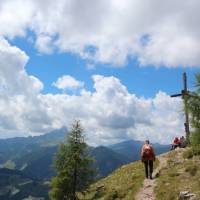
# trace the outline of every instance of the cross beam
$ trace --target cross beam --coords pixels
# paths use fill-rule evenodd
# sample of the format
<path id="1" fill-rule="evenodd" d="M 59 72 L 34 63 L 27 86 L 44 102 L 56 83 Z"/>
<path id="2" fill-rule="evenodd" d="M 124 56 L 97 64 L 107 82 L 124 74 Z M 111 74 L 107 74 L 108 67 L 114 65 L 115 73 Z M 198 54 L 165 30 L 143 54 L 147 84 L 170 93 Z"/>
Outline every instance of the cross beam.
<path id="1" fill-rule="evenodd" d="M 187 103 L 188 105 L 189 92 L 187 88 L 187 76 L 185 72 L 183 74 L 183 83 L 184 89 L 180 92 L 182 93 L 171 95 L 171 97 L 179 97 L 181 96 L 184 102 L 185 119 L 184 125 L 185 129 L 186 137 L 187 142 L 190 143 L 190 137 L 189 122 L 189 113 Z"/>

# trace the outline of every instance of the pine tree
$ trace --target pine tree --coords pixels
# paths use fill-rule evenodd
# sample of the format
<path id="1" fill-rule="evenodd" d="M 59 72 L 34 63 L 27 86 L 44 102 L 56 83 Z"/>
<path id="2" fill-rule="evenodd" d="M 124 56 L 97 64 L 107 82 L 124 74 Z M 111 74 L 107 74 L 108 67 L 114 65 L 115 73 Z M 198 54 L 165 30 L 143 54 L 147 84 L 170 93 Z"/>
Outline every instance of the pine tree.
<path id="1" fill-rule="evenodd" d="M 76 192 L 80 192 L 84 190 L 91 182 L 93 178 L 94 170 L 92 167 L 93 160 L 88 154 L 88 147 L 84 141 L 83 130 L 79 121 L 75 121 L 72 126 L 71 130 L 67 138 L 66 142 L 61 144 L 57 153 L 55 159 L 54 165 L 57 173 L 56 177 L 52 178 L 51 183 L 51 189 L 49 193 L 50 199 L 55 200 L 73 200 L 77 199 Z"/>
<path id="2" fill-rule="evenodd" d="M 191 115 L 191 124 L 193 128 L 192 135 L 191 134 L 191 139 L 192 145 L 200 145 L 200 74 L 197 74 L 196 77 L 196 91 L 191 94 L 189 100 L 189 108 Z"/>

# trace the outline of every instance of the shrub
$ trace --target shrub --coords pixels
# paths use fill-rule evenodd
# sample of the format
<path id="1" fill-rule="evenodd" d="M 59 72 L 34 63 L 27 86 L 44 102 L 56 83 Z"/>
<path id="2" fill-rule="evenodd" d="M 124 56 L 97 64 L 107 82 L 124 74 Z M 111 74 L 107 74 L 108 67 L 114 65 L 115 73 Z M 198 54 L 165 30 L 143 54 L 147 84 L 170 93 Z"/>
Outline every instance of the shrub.
<path id="1" fill-rule="evenodd" d="M 197 172 L 198 168 L 198 166 L 193 164 L 189 165 L 191 166 L 186 167 L 185 171 L 189 173 L 190 173 L 191 176 L 195 176 Z"/>
<path id="2" fill-rule="evenodd" d="M 196 155 L 200 155 L 200 144 L 196 144 L 198 145 L 193 145 L 192 148 L 193 154 Z"/>
<path id="3" fill-rule="evenodd" d="M 183 153 L 183 158 L 185 159 L 189 159 L 193 157 L 193 150 L 191 149 L 189 149 Z"/>
<path id="4" fill-rule="evenodd" d="M 111 191 L 105 198 L 107 200 L 113 200 L 118 198 L 118 192 L 115 190 Z"/>

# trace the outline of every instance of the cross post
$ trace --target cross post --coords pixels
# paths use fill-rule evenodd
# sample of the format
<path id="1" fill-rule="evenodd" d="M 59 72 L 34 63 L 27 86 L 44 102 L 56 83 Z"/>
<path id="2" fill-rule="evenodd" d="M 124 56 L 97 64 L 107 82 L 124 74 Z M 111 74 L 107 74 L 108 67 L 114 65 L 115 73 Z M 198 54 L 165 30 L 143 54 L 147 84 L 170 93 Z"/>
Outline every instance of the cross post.
<path id="1" fill-rule="evenodd" d="M 189 122 L 189 117 L 188 104 L 189 92 L 187 88 L 187 76 L 185 72 L 183 74 L 183 83 L 184 89 L 180 92 L 182 93 L 171 95 L 171 97 L 177 97 L 181 96 L 184 102 L 184 108 L 185 116 L 185 120 L 184 124 L 186 136 L 187 143 L 190 143 L 190 137 Z"/>

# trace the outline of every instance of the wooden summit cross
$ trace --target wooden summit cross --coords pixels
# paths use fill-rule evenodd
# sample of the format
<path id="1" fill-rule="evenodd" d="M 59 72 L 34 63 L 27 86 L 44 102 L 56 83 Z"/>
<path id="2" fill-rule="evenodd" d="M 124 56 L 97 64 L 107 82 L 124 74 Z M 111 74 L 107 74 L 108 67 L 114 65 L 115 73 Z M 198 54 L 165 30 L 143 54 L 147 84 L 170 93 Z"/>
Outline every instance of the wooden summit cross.
<path id="1" fill-rule="evenodd" d="M 185 129 L 187 143 L 190 143 L 190 137 L 189 122 L 189 114 L 188 107 L 187 105 L 189 96 L 189 92 L 187 88 L 187 77 L 185 71 L 183 74 L 183 81 L 184 89 L 180 92 L 182 93 L 171 95 L 171 97 L 177 97 L 181 96 L 184 102 L 185 119 L 184 125 Z"/>

